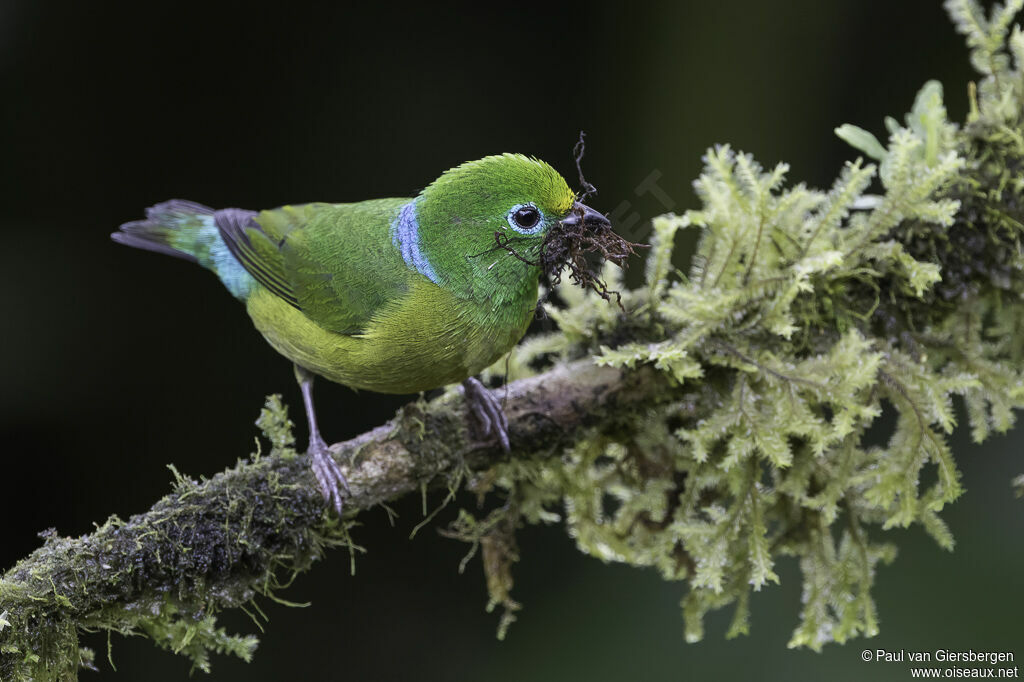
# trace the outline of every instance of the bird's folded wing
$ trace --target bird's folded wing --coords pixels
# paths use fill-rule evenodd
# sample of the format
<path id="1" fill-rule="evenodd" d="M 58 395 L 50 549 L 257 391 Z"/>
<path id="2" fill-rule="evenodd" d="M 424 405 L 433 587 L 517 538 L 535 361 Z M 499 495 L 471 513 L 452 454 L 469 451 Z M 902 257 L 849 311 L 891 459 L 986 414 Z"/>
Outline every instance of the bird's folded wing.
<path id="1" fill-rule="evenodd" d="M 259 214 L 255 211 L 233 208 L 219 210 L 214 213 L 215 223 L 223 240 L 234 257 L 257 282 L 296 308 L 300 308 L 295 292 L 284 268 L 284 262 L 280 249 L 284 236 L 269 233 L 255 220 Z"/>
<path id="2" fill-rule="evenodd" d="M 411 274 L 391 242 L 390 223 L 406 199 L 384 199 L 353 204 L 310 203 L 257 212 L 228 209 L 217 212 L 217 225 L 231 252 L 259 283 L 326 329 L 345 334 L 357 334 L 363 331 L 381 308 L 407 291 Z"/>

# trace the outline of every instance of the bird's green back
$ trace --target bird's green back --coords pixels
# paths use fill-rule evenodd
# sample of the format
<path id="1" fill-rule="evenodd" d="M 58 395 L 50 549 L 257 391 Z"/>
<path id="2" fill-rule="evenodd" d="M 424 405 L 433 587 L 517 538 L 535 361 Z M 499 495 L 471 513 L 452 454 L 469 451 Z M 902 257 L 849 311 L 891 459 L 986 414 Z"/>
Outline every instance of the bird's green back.
<path id="1" fill-rule="evenodd" d="M 523 260 L 534 260 L 548 230 L 568 213 L 576 198 L 561 176 L 547 164 L 519 155 L 506 154 L 469 162 L 446 172 L 414 199 L 379 199 L 350 204 L 309 204 L 262 211 L 237 232 L 235 250 L 251 275 L 326 329 L 347 335 L 362 332 L 384 304 L 409 292 L 409 277 L 423 276 L 463 300 L 493 307 L 518 303 L 535 291 L 539 268 Z M 540 219 L 530 230 L 518 229 L 509 212 L 527 205 L 539 211 Z M 515 254 L 499 245 L 499 241 L 514 249 Z"/>
<path id="2" fill-rule="evenodd" d="M 376 312 L 387 302 L 403 295 L 408 289 L 410 272 L 392 244 L 389 230 L 399 211 L 410 199 L 390 198 L 347 204 L 309 204 L 262 211 L 254 218 L 259 228 L 249 228 L 247 232 L 263 244 L 261 261 L 270 264 L 284 273 L 299 309 L 312 320 L 328 330 L 345 334 L 355 334 L 364 330 Z"/>

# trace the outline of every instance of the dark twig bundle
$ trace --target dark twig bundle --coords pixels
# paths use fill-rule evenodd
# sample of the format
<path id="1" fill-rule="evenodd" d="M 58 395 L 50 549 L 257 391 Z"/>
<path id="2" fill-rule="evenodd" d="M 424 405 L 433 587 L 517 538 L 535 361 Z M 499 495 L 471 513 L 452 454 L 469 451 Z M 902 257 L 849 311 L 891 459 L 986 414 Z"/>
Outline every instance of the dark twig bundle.
<path id="1" fill-rule="evenodd" d="M 539 263 L 549 286 L 560 283 L 564 269 L 568 269 L 569 278 L 574 284 L 591 289 L 606 300 L 611 300 L 611 296 L 615 296 L 618 303 L 620 293 L 610 289 L 599 276 L 600 264 L 607 260 L 624 269 L 628 258 L 645 245 L 630 242 L 616 233 L 608 225 L 595 227 L 584 223 L 582 218 L 583 208 L 576 207 L 580 220 L 573 224 L 559 223 L 550 230 L 540 249 Z M 597 257 L 588 258 L 589 253 Z"/>
<path id="2" fill-rule="evenodd" d="M 621 307 L 619 292 L 609 289 L 607 285 L 599 276 L 600 265 L 605 261 L 609 261 L 624 269 L 630 256 L 636 254 L 636 249 L 649 246 L 630 242 L 617 234 L 608 226 L 587 224 L 584 218 L 584 209 L 581 205 L 585 199 L 597 193 L 596 187 L 585 179 L 581 166 L 585 149 L 584 134 L 582 130 L 573 151 L 582 192 L 568 217 L 576 215 L 577 221 L 561 221 L 549 231 L 541 246 L 536 261 L 525 257 L 512 246 L 513 241 L 505 233 L 495 232 L 496 245 L 524 263 L 540 266 L 548 289 L 560 283 L 564 270 L 568 268 L 570 280 L 576 285 L 593 290 L 605 300 L 610 300 L 613 295 Z"/>

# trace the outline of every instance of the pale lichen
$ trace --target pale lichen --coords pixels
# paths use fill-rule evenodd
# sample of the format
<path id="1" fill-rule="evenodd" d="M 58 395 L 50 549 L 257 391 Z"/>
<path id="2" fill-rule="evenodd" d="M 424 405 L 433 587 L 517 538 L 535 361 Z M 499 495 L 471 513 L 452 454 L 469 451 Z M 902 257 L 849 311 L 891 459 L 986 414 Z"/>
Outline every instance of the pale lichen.
<path id="1" fill-rule="evenodd" d="M 579 549 L 603 560 L 655 567 L 667 580 L 687 580 L 690 589 L 683 603 L 687 640 L 701 639 L 703 614 L 732 603 L 737 608 L 729 636 L 747 632 L 749 592 L 779 581 L 774 562 L 781 555 L 797 556 L 804 580 L 803 611 L 789 645 L 812 647 L 878 633 L 878 620 L 870 592 L 877 566 L 896 556 L 883 531 L 918 523 L 944 548 L 953 549 L 953 538 L 938 512 L 962 493 L 959 471 L 945 439 L 956 425 L 952 397 L 962 396 L 975 441 L 1014 425 L 1014 410 L 1024 406 L 1024 256 L 1021 249 L 1024 181 L 1024 33 L 1009 22 L 1024 2 L 995 7 L 989 20 L 973 0 L 949 0 L 947 7 L 972 49 L 972 62 L 983 74 L 965 126 L 949 122 L 938 82 L 924 84 L 903 124 L 887 118 L 888 143 L 853 125 L 835 132 L 875 162 L 850 161 L 827 192 L 786 186 L 787 164 L 766 170 L 751 157 L 723 145 L 707 151 L 704 171 L 694 184 L 702 209 L 656 218 L 644 285 L 623 294 L 624 314 L 587 293 L 562 286 L 563 307 L 547 307 L 559 330 L 521 344 L 508 363 L 517 377 L 540 370 L 549 361 L 592 355 L 597 363 L 626 369 L 649 365 L 684 389 L 681 399 L 635 414 L 578 442 L 558 459 L 500 464 L 475 482 L 478 492 L 496 492 L 520 525 L 562 516 Z M 672 271 L 673 241 L 678 230 L 700 228 L 700 242 L 687 274 Z M 871 440 L 869 430 L 886 411 L 896 416 L 887 441 Z"/>

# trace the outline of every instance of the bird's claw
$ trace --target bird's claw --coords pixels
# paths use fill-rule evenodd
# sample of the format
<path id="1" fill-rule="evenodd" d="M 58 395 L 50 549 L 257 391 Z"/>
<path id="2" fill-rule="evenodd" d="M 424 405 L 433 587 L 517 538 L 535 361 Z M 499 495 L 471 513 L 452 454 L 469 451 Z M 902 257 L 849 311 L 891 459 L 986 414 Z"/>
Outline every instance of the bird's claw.
<path id="1" fill-rule="evenodd" d="M 470 377 L 463 382 L 466 402 L 477 423 L 481 437 L 495 436 L 506 453 L 510 452 L 510 445 L 508 433 L 508 420 L 502 408 L 501 401 L 478 380 L 474 377 Z"/>
<path id="2" fill-rule="evenodd" d="M 338 464 L 332 456 L 325 442 L 321 438 L 310 441 L 308 452 L 312 459 L 312 469 L 326 502 L 333 507 L 340 517 L 342 511 L 342 499 L 341 488 L 349 495 L 350 491 L 347 481 Z"/>

